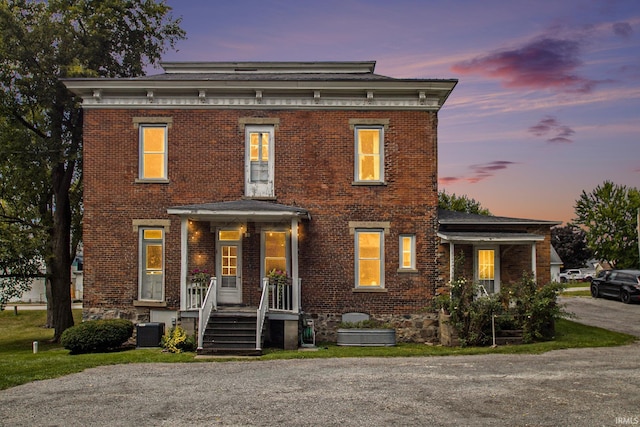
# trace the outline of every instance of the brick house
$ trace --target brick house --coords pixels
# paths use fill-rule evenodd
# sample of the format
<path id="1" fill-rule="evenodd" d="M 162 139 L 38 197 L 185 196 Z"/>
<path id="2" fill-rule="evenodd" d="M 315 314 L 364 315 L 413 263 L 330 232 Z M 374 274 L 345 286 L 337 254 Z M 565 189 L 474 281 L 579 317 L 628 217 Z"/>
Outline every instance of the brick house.
<path id="1" fill-rule="evenodd" d="M 440 244 L 437 204 L 437 114 L 458 81 L 453 79 L 397 79 L 374 74 L 375 62 L 229 62 L 225 63 L 164 63 L 164 74 L 126 79 L 90 78 L 65 80 L 66 87 L 82 98 L 84 113 L 84 318 L 123 317 L 139 322 L 178 323 L 198 333 L 201 352 L 234 351 L 244 346 L 260 351 L 263 338 L 290 348 L 297 347 L 301 321 L 313 320 L 318 340 L 335 340 L 336 327 L 344 313 L 359 312 L 393 323 L 402 341 L 437 341 L 437 318 L 425 310 L 444 278 L 439 272 Z M 243 326 L 245 330 L 228 331 L 225 322 Z"/>

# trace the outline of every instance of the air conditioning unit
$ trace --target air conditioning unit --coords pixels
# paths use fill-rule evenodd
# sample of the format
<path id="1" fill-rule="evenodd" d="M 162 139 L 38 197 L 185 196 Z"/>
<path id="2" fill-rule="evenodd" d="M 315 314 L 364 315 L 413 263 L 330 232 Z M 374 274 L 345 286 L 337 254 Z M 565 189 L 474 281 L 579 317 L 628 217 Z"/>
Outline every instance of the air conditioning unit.
<path id="1" fill-rule="evenodd" d="M 150 323 L 141 323 L 136 325 L 136 348 L 155 347 L 159 347 L 161 342 L 162 337 L 164 334 L 164 323 L 157 323 L 154 322 Z"/>

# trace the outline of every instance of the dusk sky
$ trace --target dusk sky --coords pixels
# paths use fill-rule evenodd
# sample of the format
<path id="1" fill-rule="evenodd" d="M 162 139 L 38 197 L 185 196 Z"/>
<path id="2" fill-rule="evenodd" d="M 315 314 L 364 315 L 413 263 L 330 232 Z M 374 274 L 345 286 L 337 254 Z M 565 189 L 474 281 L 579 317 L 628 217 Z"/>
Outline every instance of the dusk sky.
<path id="1" fill-rule="evenodd" d="M 163 61 L 377 61 L 375 73 L 398 78 L 460 79 L 457 86 L 439 114 L 439 189 L 474 198 L 495 215 L 569 222 L 574 216 L 574 205 L 583 190 L 589 192 L 606 180 L 640 189 L 640 0 L 512 0 L 321 0 L 247 0 L 225 1 L 167 0 L 175 17 L 180 17 L 188 38 L 177 45 L 178 52 L 167 52 Z"/>

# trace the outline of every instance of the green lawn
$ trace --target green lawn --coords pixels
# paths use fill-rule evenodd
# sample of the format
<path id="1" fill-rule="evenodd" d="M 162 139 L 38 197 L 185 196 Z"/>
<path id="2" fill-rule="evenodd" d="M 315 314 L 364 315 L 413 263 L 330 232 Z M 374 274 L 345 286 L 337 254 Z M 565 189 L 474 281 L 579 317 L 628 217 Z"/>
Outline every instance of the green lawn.
<path id="1" fill-rule="evenodd" d="M 126 351 L 94 354 L 72 355 L 57 344 L 47 342 L 53 337 L 53 331 L 42 327 L 46 319 L 46 311 L 19 311 L 17 316 L 11 309 L 0 312 L 0 390 L 37 380 L 52 378 L 82 371 L 88 368 L 104 365 L 131 363 L 182 362 L 221 362 L 235 359 L 231 358 L 196 359 L 194 353 L 171 354 L 163 352 L 159 349 L 132 349 Z M 333 344 L 320 344 L 317 351 L 288 351 L 267 349 L 263 356 L 244 360 L 263 360 L 309 358 L 354 357 L 382 357 L 437 356 L 467 354 L 510 353 L 539 353 L 557 349 L 577 347 L 595 347 L 625 345 L 634 341 L 635 337 L 575 323 L 568 320 L 558 320 L 556 327 L 556 339 L 553 341 L 515 346 L 458 348 L 451 348 L 421 344 L 400 344 L 395 347 L 339 347 Z M 37 354 L 32 353 L 32 341 L 39 341 L 39 350 Z M 81 321 L 81 310 L 73 310 L 76 323 Z"/>

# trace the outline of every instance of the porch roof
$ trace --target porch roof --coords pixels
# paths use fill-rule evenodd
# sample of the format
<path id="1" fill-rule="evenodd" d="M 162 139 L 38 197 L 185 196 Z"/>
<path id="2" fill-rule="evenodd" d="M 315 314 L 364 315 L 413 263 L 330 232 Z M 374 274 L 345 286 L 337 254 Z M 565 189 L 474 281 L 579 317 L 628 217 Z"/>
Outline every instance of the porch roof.
<path id="1" fill-rule="evenodd" d="M 540 235 L 525 233 L 501 232 L 468 232 L 454 231 L 450 232 L 440 231 L 437 235 L 445 242 L 470 244 L 487 243 L 518 244 L 523 244 L 544 241 L 544 236 Z"/>
<path id="2" fill-rule="evenodd" d="M 198 220 L 226 221 L 231 220 L 247 220 L 260 221 L 277 220 L 294 218 L 311 219 L 309 212 L 305 209 L 295 206 L 290 206 L 266 201 L 242 199 L 233 201 L 217 202 L 187 205 L 171 207 L 167 209 L 167 213 L 171 215 L 177 215 L 191 219 Z"/>

